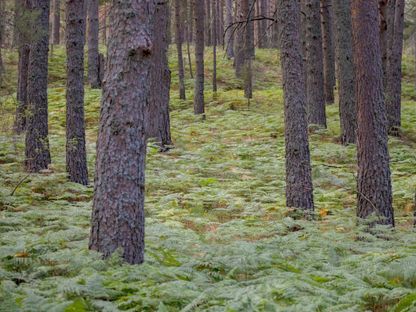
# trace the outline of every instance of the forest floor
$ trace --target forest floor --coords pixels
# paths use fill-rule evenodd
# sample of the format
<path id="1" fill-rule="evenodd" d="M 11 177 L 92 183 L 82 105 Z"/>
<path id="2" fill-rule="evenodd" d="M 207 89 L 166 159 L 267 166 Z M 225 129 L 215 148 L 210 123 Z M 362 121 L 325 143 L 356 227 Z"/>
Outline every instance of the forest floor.
<path id="1" fill-rule="evenodd" d="M 391 161 L 397 229 L 390 230 L 380 227 L 370 234 L 357 227 L 355 217 L 355 146 L 343 147 L 338 143 L 339 121 L 337 105 L 328 106 L 329 129 L 311 131 L 311 148 L 317 220 L 312 222 L 299 221 L 285 206 L 283 111 L 279 59 L 277 51 L 259 50 L 254 64 L 255 76 L 254 99 L 248 104 L 232 69 L 232 62 L 220 56 L 218 77 L 220 89 L 215 96 L 210 90 L 212 54 L 207 51 L 206 88 L 207 119 L 203 121 L 193 115 L 192 102 L 193 81 L 187 72 L 187 101 L 178 100 L 175 50 L 170 51 L 172 74 L 171 114 L 174 149 L 162 154 L 153 144 L 149 143 L 146 180 L 146 263 L 140 266 L 123 265 L 118 254 L 106 260 L 88 249 L 88 241 L 93 189 L 67 182 L 65 168 L 65 56 L 59 48 L 52 57 L 50 66 L 49 113 L 52 167 L 41 174 L 28 175 L 23 171 L 24 137 L 13 135 L 11 131 L 15 104 L 14 97 L 3 94 L 1 103 L 0 150 L 0 311 L 318 311 L 416 311 L 416 236 L 412 226 L 413 201 L 416 183 L 416 97 L 410 73 L 413 65 L 409 57 L 404 63 L 403 112 L 403 138 L 390 140 Z M 100 91 L 87 89 L 85 98 L 90 180 L 94 177 L 95 145 L 98 126 Z M 16 55 L 8 54 L 8 66 L 16 64 Z M 13 72 L 9 77 L 9 90 L 13 89 Z"/>

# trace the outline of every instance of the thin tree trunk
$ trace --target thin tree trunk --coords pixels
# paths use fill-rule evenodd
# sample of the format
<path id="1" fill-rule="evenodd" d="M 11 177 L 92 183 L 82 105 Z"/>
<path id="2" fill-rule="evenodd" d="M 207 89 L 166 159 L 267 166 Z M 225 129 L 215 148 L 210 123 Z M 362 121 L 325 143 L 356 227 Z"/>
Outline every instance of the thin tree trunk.
<path id="1" fill-rule="evenodd" d="M 60 27 L 61 15 L 60 17 L 61 9 L 61 0 L 54 0 L 54 4 L 53 21 L 53 28 L 52 26 L 53 32 L 53 44 L 58 45 L 60 44 Z"/>
<path id="2" fill-rule="evenodd" d="M 91 225 L 90 249 L 98 251 L 107 257 L 120 248 L 125 261 L 131 264 L 138 264 L 144 262 L 144 236 L 145 216 L 144 211 L 146 139 L 145 128 L 145 111 L 150 93 L 150 86 L 149 81 L 152 68 L 152 40 L 155 6 L 154 1 L 134 0 L 125 0 L 114 2 L 109 11 L 110 27 L 106 76 L 101 105 L 100 127 L 98 137 L 94 200 Z"/>
<path id="3" fill-rule="evenodd" d="M 207 46 L 211 46 L 212 44 L 212 33 L 211 26 L 212 28 L 211 11 L 211 1 L 213 0 L 199 0 L 201 1 L 205 1 L 205 11 L 207 13 L 203 16 L 205 16 L 205 45 Z"/>
<path id="4" fill-rule="evenodd" d="M 324 77 L 324 82 L 325 100 L 327 104 L 333 104 L 334 102 L 335 73 L 335 52 L 333 40 L 333 8 L 332 4 L 333 0 L 321 0 L 321 15 L 322 31 L 323 53 Z"/>
<path id="5" fill-rule="evenodd" d="M 307 86 L 307 95 L 308 119 L 310 124 L 315 124 L 326 128 L 327 125 L 326 120 L 325 104 L 324 87 L 323 62 L 322 43 L 320 15 L 320 0 L 301 0 L 305 2 L 305 17 L 306 23 L 305 27 L 306 33 L 305 38 L 306 44 L 305 48 L 306 52 Z"/>
<path id="6" fill-rule="evenodd" d="M 280 25 L 282 33 L 281 50 L 281 59 L 283 76 L 285 126 L 286 166 L 286 203 L 287 207 L 297 208 L 309 211 L 314 209 L 313 192 L 308 135 L 308 126 L 306 110 L 306 100 L 303 62 L 300 31 L 301 27 L 300 22 L 300 5 L 298 1 L 288 0 L 280 0 Z"/>
<path id="7" fill-rule="evenodd" d="M 248 99 L 252 99 L 252 70 L 251 66 L 252 50 L 254 46 L 253 41 L 253 36 L 252 31 L 253 23 L 249 20 L 251 20 L 252 12 L 253 7 L 251 6 L 252 2 L 251 0 L 242 0 L 242 15 L 245 21 L 246 21 L 244 26 L 242 30 L 243 32 L 243 45 L 242 49 L 243 65 L 244 90 L 245 97 Z"/>
<path id="8" fill-rule="evenodd" d="M 225 25 L 226 23 L 225 32 L 225 44 L 227 57 L 230 59 L 234 57 L 234 36 L 233 31 L 231 26 L 233 23 L 233 11 L 232 0 L 226 0 L 226 20 Z"/>
<path id="9" fill-rule="evenodd" d="M 179 87 L 179 95 L 180 99 L 184 100 L 186 99 L 185 86 L 185 81 L 183 55 L 182 51 L 183 33 L 183 25 L 182 21 L 183 13 L 181 0 L 175 0 L 175 24 L 176 34 L 175 39 L 177 51 L 178 61 L 178 65 Z"/>
<path id="10" fill-rule="evenodd" d="M 373 215 L 377 217 L 376 223 L 394 226 L 394 215 L 392 205 L 391 175 L 389 165 L 388 141 L 386 108 L 383 97 L 382 66 L 378 20 L 377 1 L 352 0 L 352 15 L 353 37 L 354 60 L 356 76 L 357 122 L 358 120 L 357 141 L 358 175 L 358 184 L 357 188 L 358 198 L 357 217 L 365 219 Z"/>
<path id="11" fill-rule="evenodd" d="M 339 86 L 339 103 L 341 134 L 341 142 L 343 145 L 354 144 L 356 141 L 356 131 L 357 127 L 356 112 L 355 87 L 355 79 L 353 59 L 352 33 L 350 0 L 333 0 L 333 6 L 335 18 L 335 36 Z"/>
<path id="12" fill-rule="evenodd" d="M 401 89 L 402 71 L 401 67 L 402 63 L 403 45 L 404 16 L 405 0 L 396 0 L 394 19 L 393 36 L 391 42 L 392 46 L 391 46 L 387 64 L 387 69 L 386 86 L 385 90 L 388 122 L 388 133 L 395 136 L 400 136 L 401 118 Z"/>
<path id="13" fill-rule="evenodd" d="M 169 108 L 170 92 L 171 74 L 169 69 L 167 56 L 169 23 L 170 18 L 169 9 L 169 3 L 166 1 L 158 3 L 154 17 L 157 22 L 154 28 L 152 40 L 153 50 L 152 56 L 153 66 L 151 74 L 150 102 L 148 108 L 148 112 L 146 118 L 146 131 L 148 138 L 155 138 L 160 146 L 162 151 L 166 150 L 168 146 L 172 144 L 171 138 Z"/>
<path id="14" fill-rule="evenodd" d="M 25 155 L 25 167 L 28 172 L 39 172 L 40 170 L 47 169 L 51 161 L 49 149 L 48 128 L 48 100 L 47 96 L 48 78 L 48 51 L 49 35 L 48 31 L 49 25 L 49 0 L 30 0 L 30 7 L 33 12 L 37 12 L 36 25 L 36 31 L 39 36 L 36 40 L 32 42 L 30 48 L 27 91 L 28 99 L 28 108 L 29 112 L 27 120 L 26 142 Z"/>
<path id="15" fill-rule="evenodd" d="M 237 78 L 243 78 L 244 64 L 244 43 L 245 39 L 244 20 L 243 7 L 242 9 L 243 3 L 247 0 L 236 1 L 235 8 L 235 21 L 239 23 L 235 26 L 235 30 L 233 28 L 233 32 L 235 31 L 234 50 L 235 53 L 234 58 L 234 63 L 235 73 Z"/>
<path id="16" fill-rule="evenodd" d="M 88 31 L 87 35 L 88 39 L 88 78 L 91 88 L 101 88 L 101 82 L 99 79 L 99 0 L 88 0 Z"/>
<path id="17" fill-rule="evenodd" d="M 212 16 L 214 24 L 213 25 L 213 32 L 212 36 L 213 44 L 213 76 L 212 80 L 213 92 L 216 93 L 217 91 L 217 45 L 218 39 L 217 41 L 218 20 L 218 16 L 217 3 L 221 0 L 211 0 L 212 2 Z"/>
<path id="18" fill-rule="evenodd" d="M 84 54 L 85 32 L 85 16 L 83 10 L 84 4 L 84 0 L 66 0 L 66 40 L 67 62 L 67 78 L 66 99 L 67 103 L 66 116 L 66 167 L 70 181 L 84 185 L 88 185 L 88 174 L 86 152 L 84 112 Z"/>
<path id="19" fill-rule="evenodd" d="M 195 47 L 196 69 L 196 73 L 194 95 L 194 114 L 202 114 L 205 119 L 204 94 L 204 19 L 205 13 L 204 2 L 200 0 L 193 0 L 195 23 Z"/>

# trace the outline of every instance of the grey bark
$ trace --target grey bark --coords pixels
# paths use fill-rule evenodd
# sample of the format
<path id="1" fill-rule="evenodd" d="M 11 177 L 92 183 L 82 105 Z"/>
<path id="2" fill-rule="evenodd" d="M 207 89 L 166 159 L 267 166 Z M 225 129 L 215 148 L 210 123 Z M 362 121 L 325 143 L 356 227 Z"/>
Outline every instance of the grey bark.
<path id="1" fill-rule="evenodd" d="M 70 181 L 84 185 L 88 185 L 88 175 L 86 151 L 84 114 L 84 53 L 85 31 L 85 15 L 83 11 L 84 4 L 84 0 L 66 0 L 66 41 L 67 63 L 66 105 L 66 167 L 68 175 Z"/>
<path id="2" fill-rule="evenodd" d="M 99 0 L 88 0 L 88 5 L 87 9 L 88 13 L 88 31 L 87 35 L 88 45 L 88 79 L 90 84 L 92 88 L 101 88 L 101 82 L 99 79 Z"/>
<path id="3" fill-rule="evenodd" d="M 180 99 L 184 100 L 186 99 L 185 86 L 185 80 L 184 67 L 182 47 L 183 37 L 183 24 L 182 20 L 183 16 L 183 2 L 180 0 L 175 0 L 175 26 L 176 34 L 175 39 L 177 51 L 178 63 L 179 88 L 179 95 Z"/>
<path id="4" fill-rule="evenodd" d="M 138 264 L 144 262 L 144 231 L 145 161 L 146 151 L 145 112 L 150 94 L 150 76 L 152 68 L 152 56 L 153 52 L 152 35 L 155 10 L 155 1 L 143 0 L 125 0 L 114 2 L 109 11 L 110 24 L 108 46 L 108 56 L 101 104 L 100 125 L 98 138 L 94 196 L 90 242 L 90 249 L 98 251 L 107 257 L 120 248 L 125 261 L 131 264 Z"/>
<path id="5" fill-rule="evenodd" d="M 335 73 L 335 50 L 333 40 L 333 6 L 332 4 L 333 0 L 321 0 L 321 12 L 322 34 L 323 59 L 324 71 L 324 82 L 325 100 L 327 104 L 333 104 L 334 102 Z"/>
<path id="6" fill-rule="evenodd" d="M 154 138 L 161 147 L 162 152 L 166 149 L 168 145 L 172 144 L 171 140 L 169 108 L 170 92 L 171 74 L 169 69 L 167 56 L 168 44 L 168 35 L 170 14 L 169 13 L 169 5 L 168 1 L 159 1 L 156 6 L 156 11 L 154 14 L 155 24 L 152 36 L 153 49 L 152 58 L 153 65 L 151 75 L 150 101 L 146 118 L 146 131 L 148 138 Z"/>
<path id="7" fill-rule="evenodd" d="M 52 26 L 53 32 L 53 44 L 58 45 L 60 44 L 60 29 L 61 15 L 60 17 L 61 9 L 61 0 L 54 0 L 53 9 L 54 7 L 53 16 L 53 28 Z"/>
<path id="8" fill-rule="evenodd" d="M 352 0 L 352 12 L 353 42 L 356 83 L 357 115 L 358 126 L 357 137 L 358 181 L 357 191 L 358 197 L 357 216 L 364 219 L 374 215 L 378 219 L 370 224 L 379 223 L 394 226 L 394 215 L 392 205 L 392 196 L 391 177 L 389 162 L 386 107 L 383 96 L 382 65 L 379 33 L 377 1 Z"/>
<path id="9" fill-rule="evenodd" d="M 234 35 L 231 26 L 233 22 L 233 11 L 232 0 L 226 0 L 226 11 L 225 32 L 225 44 L 227 57 L 230 59 L 234 57 Z"/>
<path id="10" fill-rule="evenodd" d="M 385 91 L 388 122 L 388 133 L 395 136 L 400 136 L 401 118 L 401 91 L 402 71 L 401 64 L 402 66 L 403 43 L 405 0 L 396 0 L 395 3 L 393 31 L 393 36 L 390 44 L 387 65 L 387 73 Z"/>
<path id="11" fill-rule="evenodd" d="M 213 93 L 217 92 L 217 49 L 218 37 L 217 33 L 218 29 L 218 15 L 219 11 L 218 8 L 218 4 L 221 0 L 211 0 L 212 2 L 212 7 L 213 29 L 212 37 L 213 43 L 213 74 L 212 83 Z"/>
<path id="12" fill-rule="evenodd" d="M 335 18 L 335 37 L 339 86 L 339 107 L 340 115 L 341 137 L 341 143 L 345 145 L 356 143 L 356 131 L 357 127 L 356 112 L 355 87 L 355 79 L 353 57 L 352 34 L 350 0 L 333 0 L 333 7 Z"/>
<path id="13" fill-rule="evenodd" d="M 305 53 L 307 77 L 306 85 L 307 91 L 307 97 L 308 119 L 310 124 L 315 124 L 326 128 L 326 113 L 325 108 L 324 85 L 323 64 L 322 41 L 320 15 L 320 0 L 301 0 L 304 1 L 305 15 Z"/>
<path id="14" fill-rule="evenodd" d="M 286 203 L 287 207 L 302 209 L 306 211 L 313 210 L 314 208 L 309 145 L 308 138 L 308 122 L 307 122 L 305 85 L 300 30 L 300 5 L 298 1 L 288 0 L 280 0 L 280 19 L 279 23 L 281 30 L 281 58 L 283 78 L 285 121 L 286 171 Z"/>
<path id="15" fill-rule="evenodd" d="M 25 145 L 25 167 L 28 172 L 38 172 L 43 169 L 47 169 L 51 161 L 49 149 L 48 128 L 48 100 L 47 96 L 48 78 L 48 68 L 49 18 L 49 0 L 30 0 L 29 7 L 32 11 L 38 12 L 35 25 L 36 26 L 37 38 L 32 42 L 30 46 L 27 93 L 28 99 L 28 107 L 29 113 L 27 119 L 27 127 Z"/>
<path id="16" fill-rule="evenodd" d="M 193 1 L 195 24 L 195 48 L 196 68 L 196 72 L 194 94 L 194 114 L 202 114 L 205 119 L 204 94 L 204 17 L 205 15 L 204 2 L 200 0 L 192 0 Z"/>

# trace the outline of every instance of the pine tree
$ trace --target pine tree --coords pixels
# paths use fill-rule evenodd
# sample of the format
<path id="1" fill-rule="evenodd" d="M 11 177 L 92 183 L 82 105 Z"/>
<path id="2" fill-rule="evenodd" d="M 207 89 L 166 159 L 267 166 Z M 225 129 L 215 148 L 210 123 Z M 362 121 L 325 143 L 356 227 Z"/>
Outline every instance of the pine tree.
<path id="1" fill-rule="evenodd" d="M 283 77 L 285 120 L 286 164 L 286 206 L 306 210 L 312 210 L 314 209 L 309 146 L 308 139 L 308 126 L 306 110 L 306 101 L 304 72 L 301 43 L 300 28 L 300 5 L 298 1 L 286 0 L 281 0 L 280 5 L 280 20 L 279 24 L 281 29 L 281 58 Z"/>
<path id="2" fill-rule="evenodd" d="M 84 0 L 66 0 L 66 40 L 67 62 L 67 72 L 66 99 L 67 103 L 66 118 L 66 166 L 70 181 L 86 185 L 88 184 L 88 175 L 86 155 L 85 136 L 84 107 L 84 54 L 85 32 L 85 15 L 83 11 L 84 4 Z"/>
<path id="3" fill-rule="evenodd" d="M 49 19 L 49 0 L 30 0 L 29 8 L 36 13 L 36 18 L 35 25 L 37 34 L 36 39 L 31 42 L 30 47 L 28 70 L 27 98 L 28 102 L 28 110 L 25 151 L 25 167 L 28 172 L 39 172 L 40 170 L 47 169 L 51 161 L 49 149 L 48 128 L 48 100 L 47 96 L 48 78 L 48 67 Z"/>
<path id="4" fill-rule="evenodd" d="M 108 57 L 101 106 L 100 126 L 98 138 L 95 180 L 95 191 L 93 205 L 91 234 L 89 248 L 102 253 L 106 258 L 120 248 L 125 261 L 131 264 L 138 264 L 144 262 L 144 225 L 145 168 L 146 148 L 145 111 L 150 95 L 150 80 L 153 63 L 152 56 L 154 52 L 152 45 L 153 31 L 155 21 L 155 2 L 144 0 L 126 0 L 113 3 L 109 10 L 110 26 L 108 44 Z"/>
<path id="5" fill-rule="evenodd" d="M 366 1 L 358 0 L 352 0 L 352 6 L 353 46 L 356 83 L 357 117 L 358 126 L 357 133 L 358 184 L 357 188 L 358 198 L 357 217 L 362 218 L 367 218 L 373 215 L 378 217 L 377 223 L 385 224 L 394 226 L 394 215 L 392 205 L 392 198 L 391 175 L 389 165 L 387 122 L 386 108 L 383 95 L 383 84 L 382 65 L 378 19 L 377 0 Z"/>
<path id="6" fill-rule="evenodd" d="M 205 14 L 204 1 L 198 0 L 192 0 L 193 2 L 194 13 L 195 23 L 195 47 L 196 69 L 195 85 L 194 94 L 194 114 L 202 114 L 205 119 L 204 94 L 204 18 Z"/>
<path id="7" fill-rule="evenodd" d="M 88 31 L 87 35 L 88 39 L 88 78 L 91 88 L 100 88 L 101 84 L 99 72 L 99 0 L 87 0 L 88 24 Z"/>

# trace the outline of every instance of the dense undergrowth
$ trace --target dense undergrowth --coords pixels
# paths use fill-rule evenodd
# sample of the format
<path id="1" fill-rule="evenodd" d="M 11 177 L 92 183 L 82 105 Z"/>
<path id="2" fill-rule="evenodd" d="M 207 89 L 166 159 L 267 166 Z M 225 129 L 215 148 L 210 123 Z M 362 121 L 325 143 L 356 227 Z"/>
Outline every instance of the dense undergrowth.
<path id="1" fill-rule="evenodd" d="M 284 151 L 282 94 L 278 56 L 275 51 L 259 50 L 255 64 L 255 98 L 249 103 L 244 100 L 239 81 L 233 77 L 232 62 L 220 56 L 218 77 L 221 90 L 215 95 L 206 86 L 207 120 L 201 121 L 192 114 L 192 81 L 187 70 L 188 101 L 178 101 L 175 50 L 170 51 L 173 82 L 171 105 L 174 149 L 162 154 L 150 142 L 147 167 L 146 230 L 146 264 L 139 266 L 124 265 L 117 254 L 106 260 L 88 249 L 89 221 L 94 189 L 67 182 L 65 172 L 65 59 L 62 51 L 56 49 L 51 60 L 49 97 L 50 138 L 53 166 L 41 174 L 26 175 L 23 170 L 24 138 L 11 133 L 15 101 L 12 95 L 3 94 L 0 111 L 2 117 L 0 140 L 0 311 L 312 311 L 416 311 L 416 236 L 412 226 L 412 205 L 416 180 L 416 95 L 413 85 L 413 65 L 409 57 L 404 64 L 403 138 L 390 140 L 397 228 L 393 230 L 378 228 L 371 234 L 357 227 L 355 217 L 355 146 L 343 147 L 337 142 L 339 117 L 336 105 L 328 106 L 329 129 L 310 132 L 317 217 L 313 222 L 300 221 L 284 206 Z M 93 178 L 96 136 L 98 125 L 100 91 L 86 89 L 86 116 L 90 177 Z M 208 51 L 206 74 L 210 82 L 212 56 Z M 13 90 L 13 74 L 10 74 L 5 90 Z M 8 55 L 9 70 L 15 62 L 15 55 Z"/>

